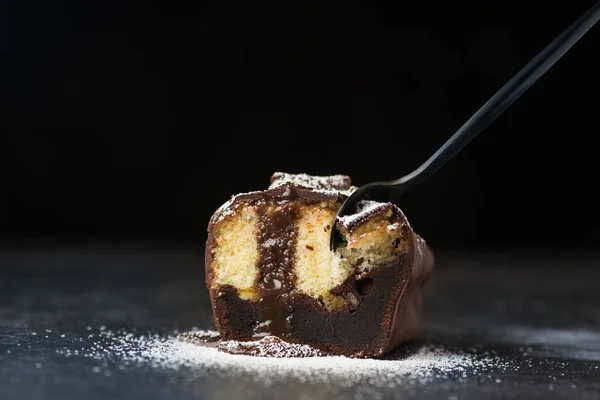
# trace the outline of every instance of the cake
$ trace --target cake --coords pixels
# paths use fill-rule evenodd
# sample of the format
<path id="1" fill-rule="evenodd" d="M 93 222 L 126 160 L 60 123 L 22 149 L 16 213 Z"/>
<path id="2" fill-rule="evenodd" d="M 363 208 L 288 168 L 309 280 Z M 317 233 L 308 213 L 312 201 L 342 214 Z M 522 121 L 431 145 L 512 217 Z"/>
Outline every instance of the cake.
<path id="1" fill-rule="evenodd" d="M 304 174 L 275 173 L 267 190 L 235 195 L 215 212 L 209 223 L 205 256 L 206 282 L 210 295 L 216 327 L 224 340 L 254 340 L 266 336 L 275 336 L 287 341 L 307 344 L 330 353 L 354 357 L 381 357 L 402 342 L 416 337 L 420 331 L 422 308 L 422 288 L 433 270 L 433 255 L 423 239 L 414 233 L 402 211 L 395 204 L 370 201 L 359 202 L 354 213 L 336 219 L 337 210 L 355 188 L 347 175 L 311 176 Z M 329 250 L 331 229 L 338 229 L 344 241 L 333 251 Z"/>

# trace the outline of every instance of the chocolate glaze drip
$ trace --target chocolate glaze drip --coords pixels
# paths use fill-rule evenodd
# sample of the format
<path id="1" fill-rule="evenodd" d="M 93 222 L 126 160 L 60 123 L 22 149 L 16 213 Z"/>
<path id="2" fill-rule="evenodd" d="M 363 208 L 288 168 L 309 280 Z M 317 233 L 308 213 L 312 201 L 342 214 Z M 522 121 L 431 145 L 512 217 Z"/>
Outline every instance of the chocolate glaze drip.
<path id="1" fill-rule="evenodd" d="M 284 201 L 273 204 L 259 203 L 256 208 L 259 217 L 258 228 L 258 243 L 260 254 L 257 266 L 259 272 L 256 283 L 260 298 L 259 303 L 259 323 L 255 328 L 255 334 L 269 333 L 281 337 L 289 336 L 290 328 L 288 317 L 291 313 L 288 302 L 289 293 L 294 289 L 295 277 L 293 271 L 295 246 L 297 237 L 297 225 L 298 209 L 297 204 Z"/>
<path id="2" fill-rule="evenodd" d="M 293 341 L 285 340 L 275 336 L 267 336 L 263 338 L 246 341 L 224 341 L 216 348 L 220 351 L 236 355 L 244 355 L 264 357 L 289 358 L 322 357 L 330 354 L 326 350 L 322 350 L 305 344 L 301 344 Z"/>
<path id="3" fill-rule="evenodd" d="M 224 340 L 218 335 L 196 332 L 184 332 L 177 337 L 182 341 L 204 347 L 215 348 L 222 352 L 237 355 L 244 355 L 264 357 L 290 358 L 319 357 L 330 355 L 326 349 L 317 347 L 309 346 L 290 339 L 284 340 L 274 336 L 256 337 L 243 341 L 238 341 Z"/>

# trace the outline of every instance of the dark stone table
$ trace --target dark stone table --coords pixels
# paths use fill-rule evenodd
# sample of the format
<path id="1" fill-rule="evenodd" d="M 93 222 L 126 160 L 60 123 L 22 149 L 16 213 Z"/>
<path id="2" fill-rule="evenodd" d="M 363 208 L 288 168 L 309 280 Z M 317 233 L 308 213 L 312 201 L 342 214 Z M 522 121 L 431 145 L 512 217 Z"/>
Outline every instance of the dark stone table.
<path id="1" fill-rule="evenodd" d="M 477 373 L 443 373 L 426 381 L 415 379 L 388 386 L 380 375 L 375 383 L 369 379 L 348 383 L 334 380 L 297 380 L 292 375 L 264 386 L 256 376 L 189 368 L 171 369 L 139 364 L 121 365 L 117 356 L 103 359 L 84 356 L 102 331 L 156 332 L 159 336 L 169 332 L 212 328 L 209 299 L 204 284 L 201 248 L 149 245 L 140 246 L 4 246 L 0 252 L 0 399 L 184 399 L 225 398 L 266 399 L 391 398 L 464 399 L 537 398 L 599 399 L 600 392 L 600 258 L 540 255 L 438 254 L 438 268 L 426 291 L 426 319 L 422 338 L 399 349 L 391 358 L 401 359 L 419 347 L 428 344 L 442 346 L 449 351 L 491 355 L 501 361 Z"/>

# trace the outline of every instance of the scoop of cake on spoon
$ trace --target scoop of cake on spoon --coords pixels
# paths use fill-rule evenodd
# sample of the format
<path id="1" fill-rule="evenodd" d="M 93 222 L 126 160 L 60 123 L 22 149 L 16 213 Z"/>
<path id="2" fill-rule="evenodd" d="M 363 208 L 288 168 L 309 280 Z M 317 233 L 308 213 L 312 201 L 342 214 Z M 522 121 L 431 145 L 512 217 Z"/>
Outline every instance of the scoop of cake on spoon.
<path id="1" fill-rule="evenodd" d="M 502 113 L 534 83 L 584 35 L 600 18 L 600 1 L 599 1 L 555 39 L 522 69 L 476 112 L 443 146 L 415 171 L 401 178 L 391 181 L 369 183 L 355 190 L 344 202 L 338 211 L 336 219 L 356 212 L 358 203 L 365 200 L 396 203 L 403 194 L 428 178 L 448 161 Z M 333 252 L 341 244 L 342 239 L 337 229 L 332 229 L 330 239 L 330 247 Z"/>

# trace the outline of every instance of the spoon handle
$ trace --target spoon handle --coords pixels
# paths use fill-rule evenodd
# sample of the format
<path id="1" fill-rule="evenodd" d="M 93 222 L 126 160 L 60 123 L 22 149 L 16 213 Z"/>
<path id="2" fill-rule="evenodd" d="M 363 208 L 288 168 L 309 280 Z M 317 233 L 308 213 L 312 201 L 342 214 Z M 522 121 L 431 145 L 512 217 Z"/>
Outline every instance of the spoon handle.
<path id="1" fill-rule="evenodd" d="M 599 1 L 555 39 L 522 69 L 476 112 L 443 146 L 415 171 L 397 180 L 390 182 L 395 185 L 402 184 L 405 191 L 407 183 L 413 186 L 427 179 L 442 166 L 492 122 L 529 88 L 535 82 L 589 30 L 600 18 L 600 1 Z"/>

